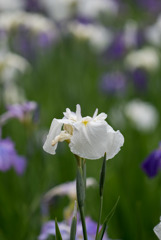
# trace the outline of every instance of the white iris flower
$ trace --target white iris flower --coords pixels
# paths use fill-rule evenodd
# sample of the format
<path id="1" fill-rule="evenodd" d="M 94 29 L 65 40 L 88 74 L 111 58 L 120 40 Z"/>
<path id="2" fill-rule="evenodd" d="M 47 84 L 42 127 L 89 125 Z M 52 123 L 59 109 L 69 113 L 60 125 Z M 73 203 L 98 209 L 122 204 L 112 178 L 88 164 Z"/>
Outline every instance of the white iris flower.
<path id="1" fill-rule="evenodd" d="M 80 105 L 76 105 L 76 113 L 72 112 L 67 108 L 65 113 L 63 119 L 58 119 L 54 118 L 51 124 L 50 130 L 46 140 L 44 144 L 43 149 L 47 152 L 51 154 L 55 154 L 58 142 L 63 142 L 65 139 L 69 144 L 69 146 L 72 153 L 82 158 L 93 159 L 97 159 L 103 157 L 106 152 L 106 160 L 114 157 L 119 151 L 124 142 L 124 138 L 120 131 L 114 131 L 113 129 L 105 120 L 108 116 L 104 113 L 97 115 L 98 111 L 97 108 L 93 116 L 94 117 L 81 117 L 81 110 Z"/>

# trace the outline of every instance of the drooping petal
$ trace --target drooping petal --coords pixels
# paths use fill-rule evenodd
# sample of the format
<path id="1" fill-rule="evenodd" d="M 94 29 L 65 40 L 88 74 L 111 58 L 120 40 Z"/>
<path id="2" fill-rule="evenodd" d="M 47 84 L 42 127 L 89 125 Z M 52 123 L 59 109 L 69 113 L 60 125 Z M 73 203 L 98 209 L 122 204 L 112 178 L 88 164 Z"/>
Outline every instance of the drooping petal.
<path id="1" fill-rule="evenodd" d="M 84 120 L 83 122 L 77 123 L 73 126 L 74 128 L 73 135 L 71 139 L 71 143 L 69 145 L 70 148 L 73 153 L 81 157 L 89 159 L 97 159 L 103 156 L 106 150 L 106 143 L 107 133 L 106 135 L 107 129 L 107 123 L 104 121 L 99 122 L 91 121 L 87 122 Z"/>
<path id="2" fill-rule="evenodd" d="M 124 143 L 124 138 L 122 134 L 121 135 L 120 131 L 114 131 L 110 126 L 110 131 L 107 131 L 106 148 L 106 160 L 113 158 L 120 150 L 120 148 Z"/>
<path id="3" fill-rule="evenodd" d="M 62 132 L 57 136 L 53 139 L 55 140 L 52 140 L 52 146 L 56 146 L 54 145 L 58 143 L 58 142 L 62 142 L 66 140 L 69 140 L 70 142 L 71 136 L 68 132 L 64 131 L 60 131 Z"/>
<path id="4" fill-rule="evenodd" d="M 63 123 L 57 119 L 54 118 L 51 124 L 51 126 L 45 142 L 43 146 L 43 149 L 47 152 L 54 155 L 55 153 L 55 151 L 57 147 L 57 142 L 53 147 L 52 144 L 52 139 L 53 141 L 56 137 L 57 136 L 60 134 Z"/>

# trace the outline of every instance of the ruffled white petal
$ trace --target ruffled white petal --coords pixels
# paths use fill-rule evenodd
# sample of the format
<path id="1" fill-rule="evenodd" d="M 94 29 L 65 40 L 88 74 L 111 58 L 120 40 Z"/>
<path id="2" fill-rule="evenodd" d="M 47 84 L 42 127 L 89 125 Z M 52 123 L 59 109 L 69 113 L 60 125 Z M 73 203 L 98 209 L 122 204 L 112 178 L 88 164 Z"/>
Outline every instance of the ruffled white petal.
<path id="1" fill-rule="evenodd" d="M 60 134 L 63 123 L 57 119 L 54 118 L 51 124 L 51 126 L 49 132 L 47 136 L 47 138 L 43 146 L 43 149 L 47 152 L 51 154 L 55 154 L 55 151 L 57 147 L 57 142 L 53 147 L 52 144 L 52 139 L 53 141 L 56 137 L 57 136 Z"/>
<path id="2" fill-rule="evenodd" d="M 121 147 L 124 143 L 124 138 L 122 134 L 121 135 L 120 131 L 114 131 L 111 127 L 109 128 L 108 129 L 107 134 L 106 145 L 107 143 L 106 148 L 106 160 L 113 158 L 120 150 Z"/>
<path id="3" fill-rule="evenodd" d="M 85 125 L 83 121 L 82 122 L 76 123 L 74 126 L 73 137 L 72 135 L 71 141 L 69 145 L 70 148 L 73 153 L 81 157 L 89 159 L 97 159 L 103 156 L 104 156 L 105 151 L 106 149 L 106 145 L 107 141 L 106 140 L 107 136 L 106 131 L 107 133 L 107 123 L 104 121 L 100 122 L 90 121 L 86 124 Z"/>

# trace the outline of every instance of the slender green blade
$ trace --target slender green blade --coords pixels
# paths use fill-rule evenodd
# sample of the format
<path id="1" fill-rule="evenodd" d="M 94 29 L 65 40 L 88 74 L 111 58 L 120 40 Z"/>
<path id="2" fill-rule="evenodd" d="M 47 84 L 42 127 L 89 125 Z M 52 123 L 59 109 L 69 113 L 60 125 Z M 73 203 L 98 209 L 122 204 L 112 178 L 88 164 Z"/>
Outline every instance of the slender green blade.
<path id="1" fill-rule="evenodd" d="M 71 227 L 70 236 L 70 240 L 75 240 L 76 236 L 76 229 L 77 221 L 75 217 L 74 216 L 72 222 Z"/>
<path id="2" fill-rule="evenodd" d="M 106 152 L 103 159 L 102 167 L 100 175 L 100 181 L 99 186 L 100 184 L 99 188 L 100 186 L 99 191 L 100 189 L 100 196 L 104 195 L 103 194 L 103 191 L 105 179 L 106 169 Z"/>
<path id="3" fill-rule="evenodd" d="M 107 226 L 107 223 L 104 223 L 98 235 L 97 236 L 96 240 L 102 240 Z"/>
<path id="4" fill-rule="evenodd" d="M 114 214 L 115 211 L 120 198 L 119 196 L 115 204 L 111 210 L 110 212 L 105 219 L 101 229 L 96 239 L 97 240 L 102 240 L 105 232 L 106 230 L 107 225 L 110 220 Z"/>
<path id="5" fill-rule="evenodd" d="M 77 203 L 75 200 L 75 203 L 73 215 L 71 227 L 70 234 L 70 240 L 75 240 L 76 234 L 77 220 Z"/>
<path id="6" fill-rule="evenodd" d="M 57 221 L 57 219 L 55 219 L 55 224 L 56 236 L 56 240 L 62 240 L 62 238 L 59 228 Z"/>

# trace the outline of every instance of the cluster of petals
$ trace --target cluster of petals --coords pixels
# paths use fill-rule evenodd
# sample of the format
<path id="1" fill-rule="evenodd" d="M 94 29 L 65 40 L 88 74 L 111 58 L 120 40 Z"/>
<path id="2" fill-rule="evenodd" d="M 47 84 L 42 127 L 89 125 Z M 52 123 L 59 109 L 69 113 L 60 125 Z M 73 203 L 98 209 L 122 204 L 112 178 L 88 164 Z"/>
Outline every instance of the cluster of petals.
<path id="1" fill-rule="evenodd" d="M 67 108 L 62 119 L 58 119 L 54 118 L 51 124 L 51 126 L 45 142 L 43 148 L 45 151 L 51 154 L 55 154 L 57 148 L 58 142 L 68 141 L 70 149 L 72 153 L 80 157 L 90 159 L 98 159 L 104 156 L 106 152 L 106 160 L 114 157 L 119 151 L 124 142 L 124 138 L 120 131 L 114 131 L 112 127 L 105 121 L 107 116 L 104 112 L 98 115 L 97 116 L 98 110 L 97 108 L 93 116 L 94 117 L 81 117 L 81 110 L 80 105 L 76 105 L 76 113 L 71 111 Z"/>

